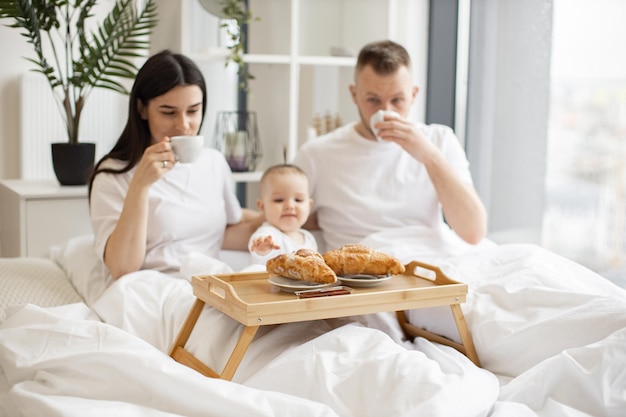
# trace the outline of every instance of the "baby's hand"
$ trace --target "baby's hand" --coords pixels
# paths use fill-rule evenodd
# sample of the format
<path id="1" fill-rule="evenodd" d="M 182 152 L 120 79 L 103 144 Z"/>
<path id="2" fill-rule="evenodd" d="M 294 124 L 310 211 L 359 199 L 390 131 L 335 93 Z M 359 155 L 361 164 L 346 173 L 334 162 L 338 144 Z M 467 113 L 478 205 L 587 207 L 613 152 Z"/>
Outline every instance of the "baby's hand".
<path id="1" fill-rule="evenodd" d="M 280 246 L 274 243 L 272 236 L 268 235 L 269 236 L 264 236 L 256 238 L 253 242 L 251 246 L 251 251 L 256 253 L 260 255 L 265 255 L 272 251 L 276 249 L 280 249 Z"/>

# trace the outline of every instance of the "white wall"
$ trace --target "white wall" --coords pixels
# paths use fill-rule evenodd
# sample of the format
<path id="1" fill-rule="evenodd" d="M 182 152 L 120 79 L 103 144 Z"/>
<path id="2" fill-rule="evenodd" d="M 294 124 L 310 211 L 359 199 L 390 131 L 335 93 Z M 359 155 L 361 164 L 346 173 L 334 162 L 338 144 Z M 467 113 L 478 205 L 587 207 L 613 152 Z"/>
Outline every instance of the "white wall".
<path id="1" fill-rule="evenodd" d="M 168 48 L 174 52 L 187 54 L 193 58 L 192 54 L 181 47 L 188 41 L 194 45 L 190 50 L 207 49 L 211 46 L 212 38 L 216 36 L 220 23 L 219 19 L 211 15 L 199 6 L 199 2 L 194 2 L 183 4 L 184 0 L 156 0 L 159 16 L 159 23 L 153 30 L 150 53 L 154 54 Z M 233 64 L 224 69 L 223 61 L 217 60 L 197 62 L 204 74 L 208 94 L 203 125 L 200 133 L 205 137 L 205 143 L 207 147 L 211 142 L 215 124 L 216 116 L 219 111 L 232 111 L 237 110 L 237 69 Z M 193 22 L 188 28 L 180 29 L 181 19 Z M 191 27 L 200 29 L 195 36 L 191 36 Z M 220 74 L 219 78 L 211 75 L 211 74 Z"/>
<path id="2" fill-rule="evenodd" d="M 19 139 L 20 135 L 19 124 L 19 111 L 20 105 L 19 82 L 22 74 L 32 68 L 31 64 L 23 58 L 29 54 L 32 49 L 23 36 L 15 29 L 4 26 L 9 20 L 0 20 L 0 56 L 2 56 L 2 65 L 0 65 L 0 178 L 18 178 L 20 170 L 19 163 Z"/>

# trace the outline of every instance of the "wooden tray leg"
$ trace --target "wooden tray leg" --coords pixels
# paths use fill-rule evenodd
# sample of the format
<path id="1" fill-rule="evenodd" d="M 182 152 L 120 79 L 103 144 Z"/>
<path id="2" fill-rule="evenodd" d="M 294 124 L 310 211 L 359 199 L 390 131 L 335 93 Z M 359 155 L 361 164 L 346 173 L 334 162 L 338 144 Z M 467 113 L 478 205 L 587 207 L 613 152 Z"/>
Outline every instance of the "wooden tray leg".
<path id="1" fill-rule="evenodd" d="M 221 375 L 217 373 L 202 362 L 184 348 L 184 347 L 190 336 L 192 331 L 198 320 L 205 303 L 197 297 L 170 351 L 170 355 L 174 360 L 195 370 L 208 377 L 221 378 L 231 381 L 244 355 L 251 343 L 259 327 L 260 326 L 253 326 L 245 327 L 236 345 L 227 362 Z"/>
<path id="2" fill-rule="evenodd" d="M 197 297 L 190 311 L 187 316 L 183 325 L 180 330 L 178 335 L 170 352 L 170 357 L 176 348 L 177 347 L 184 347 L 189 338 L 192 331 L 196 323 L 205 304 L 206 303 L 198 298 Z"/>
<path id="3" fill-rule="evenodd" d="M 259 327 L 260 326 L 246 326 L 244 329 L 234 349 L 225 366 L 220 378 L 231 381 L 244 355 L 251 343 Z"/>
<path id="4" fill-rule="evenodd" d="M 191 368 L 201 373 L 206 376 L 210 377 L 219 378 L 218 374 L 199 360 L 184 348 L 205 304 L 206 303 L 198 298 L 197 297 L 171 349 L 169 354 L 174 360 Z"/>
<path id="5" fill-rule="evenodd" d="M 452 347 L 465 355 L 475 364 L 480 367 L 478 356 L 475 350 L 472 338 L 459 305 L 457 304 L 450 305 L 462 343 L 458 343 L 447 338 L 416 326 L 409 322 L 404 311 L 396 311 L 398 321 L 405 333 L 412 337 L 423 337 L 430 341 Z M 461 316 L 457 317 L 458 313 Z"/>
<path id="6" fill-rule="evenodd" d="M 465 355 L 475 364 L 480 367 L 481 367 L 480 361 L 474 345 L 473 340 L 463 313 L 461 308 L 459 304 L 451 304 L 450 307 L 455 320 L 460 337 L 463 345 L 465 349 Z"/>

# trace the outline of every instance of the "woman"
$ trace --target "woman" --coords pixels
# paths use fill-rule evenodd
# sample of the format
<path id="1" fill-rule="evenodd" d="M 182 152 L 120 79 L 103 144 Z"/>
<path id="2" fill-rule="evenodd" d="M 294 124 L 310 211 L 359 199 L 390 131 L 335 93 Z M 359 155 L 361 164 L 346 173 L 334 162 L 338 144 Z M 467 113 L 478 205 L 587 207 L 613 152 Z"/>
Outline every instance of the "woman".
<path id="1" fill-rule="evenodd" d="M 170 144 L 170 137 L 180 135 L 197 135 L 202 125 L 206 104 L 206 88 L 202 72 L 188 57 L 168 51 L 164 51 L 150 57 L 138 72 L 130 94 L 128 122 L 113 149 L 98 162 L 90 183 L 90 213 L 95 236 L 95 249 L 114 278 L 142 269 L 151 269 L 169 273 L 177 273 L 185 256 L 192 251 L 218 257 L 220 247 L 245 250 L 249 236 L 263 222 L 260 214 L 240 207 L 233 190 L 231 172 L 222 154 L 212 149 L 204 148 L 196 163 L 190 164 L 178 164 Z"/>

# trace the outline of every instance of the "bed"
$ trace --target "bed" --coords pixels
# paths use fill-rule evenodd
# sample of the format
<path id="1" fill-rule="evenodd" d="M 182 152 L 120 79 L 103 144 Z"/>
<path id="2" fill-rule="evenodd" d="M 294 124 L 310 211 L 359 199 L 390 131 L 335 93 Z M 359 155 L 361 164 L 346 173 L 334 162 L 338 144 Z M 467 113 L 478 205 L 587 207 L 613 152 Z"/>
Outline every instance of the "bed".
<path id="1" fill-rule="evenodd" d="M 194 300 L 189 279 L 191 275 L 241 270 L 247 265 L 244 253 L 227 252 L 218 260 L 191 253 L 177 279 L 152 271 L 138 271 L 115 282 L 107 281 L 93 253 L 91 236 L 79 236 L 52 250 L 49 259 L 24 258 L 0 260 L 0 416 L 54 416 L 115 415 L 136 416 L 476 416 L 625 416 L 626 408 L 626 291 L 586 268 L 539 247 L 526 244 L 496 244 L 490 241 L 474 247 L 418 228 L 382 232 L 371 236 L 362 242 L 407 261 L 418 260 L 438 266 L 449 277 L 469 284 L 469 293 L 462 307 L 483 367 L 478 368 L 455 349 L 423 339 L 406 340 L 391 314 L 382 314 L 262 327 L 231 382 L 208 378 L 168 357 L 168 351 Z M 185 348 L 213 368 L 221 368 L 238 337 L 242 326 L 207 306 Z M 454 340 L 459 338 L 448 308 L 427 308 L 408 312 L 410 322 Z"/>

